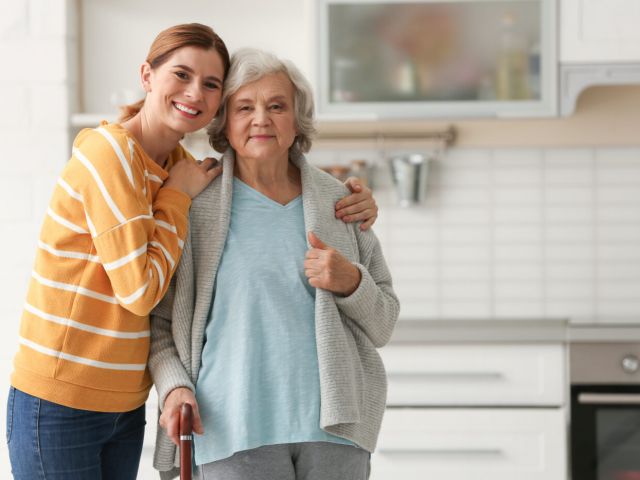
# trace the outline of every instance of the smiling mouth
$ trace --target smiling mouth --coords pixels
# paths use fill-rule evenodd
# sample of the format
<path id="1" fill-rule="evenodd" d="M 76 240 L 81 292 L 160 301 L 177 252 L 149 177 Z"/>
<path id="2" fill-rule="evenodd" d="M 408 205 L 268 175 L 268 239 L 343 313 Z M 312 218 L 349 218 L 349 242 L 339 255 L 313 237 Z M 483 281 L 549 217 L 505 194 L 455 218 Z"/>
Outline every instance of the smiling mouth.
<path id="1" fill-rule="evenodd" d="M 184 114 L 186 114 L 189 116 L 195 117 L 201 113 L 201 111 L 192 108 L 180 103 L 174 102 L 172 102 L 174 107 L 179 111 Z"/>

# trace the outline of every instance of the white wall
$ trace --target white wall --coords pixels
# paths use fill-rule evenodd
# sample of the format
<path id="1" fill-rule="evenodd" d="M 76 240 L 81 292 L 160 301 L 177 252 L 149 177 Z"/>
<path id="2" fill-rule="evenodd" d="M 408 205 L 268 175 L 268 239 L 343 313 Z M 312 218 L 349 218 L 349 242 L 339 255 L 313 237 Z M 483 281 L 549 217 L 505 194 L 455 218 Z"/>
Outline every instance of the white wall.
<path id="1" fill-rule="evenodd" d="M 104 92 L 139 91 L 138 71 L 140 63 L 144 61 L 152 41 L 159 31 L 172 25 L 185 22 L 197 22 L 209 25 L 222 37 L 231 53 L 241 47 L 258 47 L 276 52 L 280 56 L 291 59 L 311 78 L 312 59 L 307 52 L 313 37 L 312 23 L 310 19 L 311 0 L 272 0 L 261 2 L 250 0 L 221 1 L 185 0 L 178 2 L 171 0 L 137 0 L 133 2 L 125 0 L 83 0 L 80 14 L 85 28 L 83 32 L 82 58 L 84 77 L 83 87 L 84 111 L 97 112 L 106 112 L 114 109 Z"/>
<path id="2" fill-rule="evenodd" d="M 0 86 L 3 92 L 3 113 L 0 117 L 0 142 L 3 148 L 2 171 L 0 178 L 0 245 L 4 264 L 0 270 L 0 316 L 3 320 L 3 332 L 0 338 L 0 418 L 4 431 L 8 382 L 13 354 L 16 350 L 19 318 L 34 255 L 39 226 L 57 174 L 63 166 L 69 151 L 68 126 L 68 91 L 71 84 L 66 61 L 68 46 L 75 41 L 75 28 L 70 28 L 65 0 L 0 0 L 0 56 L 2 63 Z M 6 445 L 3 440 L 0 444 L 0 478 L 9 478 L 9 469 Z"/>

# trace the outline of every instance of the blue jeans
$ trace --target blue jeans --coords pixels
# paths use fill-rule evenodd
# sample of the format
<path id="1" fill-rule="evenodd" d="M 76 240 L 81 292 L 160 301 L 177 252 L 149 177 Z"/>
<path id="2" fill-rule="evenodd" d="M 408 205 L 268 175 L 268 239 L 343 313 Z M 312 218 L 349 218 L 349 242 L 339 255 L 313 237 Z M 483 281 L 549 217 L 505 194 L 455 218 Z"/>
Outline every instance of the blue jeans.
<path id="1" fill-rule="evenodd" d="M 118 413 L 95 412 L 70 408 L 34 397 L 11 387 L 8 397 L 6 434 L 13 476 L 17 480 L 136 480 L 143 442 L 145 423 L 145 409 L 144 405 L 130 412 Z"/>

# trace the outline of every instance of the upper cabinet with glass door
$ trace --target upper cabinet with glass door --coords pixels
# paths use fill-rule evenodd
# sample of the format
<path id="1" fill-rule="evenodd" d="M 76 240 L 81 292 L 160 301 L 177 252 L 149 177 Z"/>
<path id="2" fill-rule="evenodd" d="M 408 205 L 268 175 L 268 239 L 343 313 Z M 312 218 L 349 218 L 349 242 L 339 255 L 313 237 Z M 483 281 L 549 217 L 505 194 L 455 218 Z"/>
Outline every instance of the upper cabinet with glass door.
<path id="1" fill-rule="evenodd" d="M 418 0 L 317 0 L 319 33 L 318 97 L 320 118 L 416 119 L 420 118 L 509 117 L 555 116 L 557 110 L 556 47 L 556 0 L 450 0 L 440 1 Z"/>

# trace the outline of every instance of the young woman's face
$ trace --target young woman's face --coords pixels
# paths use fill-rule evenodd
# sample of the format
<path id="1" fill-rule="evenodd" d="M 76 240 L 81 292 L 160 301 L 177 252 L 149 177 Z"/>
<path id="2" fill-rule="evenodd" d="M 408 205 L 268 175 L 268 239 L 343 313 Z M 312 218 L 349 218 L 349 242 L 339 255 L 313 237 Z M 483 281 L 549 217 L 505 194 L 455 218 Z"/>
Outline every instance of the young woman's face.
<path id="1" fill-rule="evenodd" d="M 216 50 L 188 46 L 175 51 L 166 62 L 153 70 L 145 63 L 142 74 L 143 84 L 147 93 L 144 108 L 152 115 L 152 120 L 161 122 L 173 130 L 184 134 L 198 130 L 206 126 L 217 112 L 221 99 L 224 70 L 222 59 Z"/>
<path id="2" fill-rule="evenodd" d="M 288 152 L 295 139 L 296 135 L 294 104 L 294 86 L 285 73 L 276 73 L 267 75 L 256 81 L 245 85 L 230 97 L 228 103 L 226 135 L 238 158 L 273 161 L 284 160 L 288 159 Z"/>

